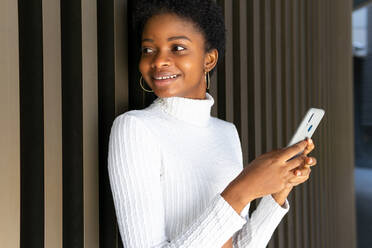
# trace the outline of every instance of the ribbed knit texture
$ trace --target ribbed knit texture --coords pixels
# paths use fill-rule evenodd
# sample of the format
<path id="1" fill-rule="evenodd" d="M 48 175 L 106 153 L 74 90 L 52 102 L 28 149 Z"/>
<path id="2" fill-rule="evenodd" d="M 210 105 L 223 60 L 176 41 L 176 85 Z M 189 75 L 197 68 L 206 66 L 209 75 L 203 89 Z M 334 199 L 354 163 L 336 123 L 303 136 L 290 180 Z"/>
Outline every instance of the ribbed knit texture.
<path id="1" fill-rule="evenodd" d="M 275 229 L 289 209 L 288 200 L 281 208 L 270 195 L 263 197 L 250 219 L 248 215 L 249 203 L 239 215 L 220 194 L 226 187 L 243 169 L 242 152 L 239 136 L 234 124 L 214 117 L 210 115 L 214 100 L 210 94 L 206 92 L 206 99 L 201 100 L 179 97 L 158 98 L 148 107 L 142 110 L 132 110 L 118 116 L 113 123 L 109 139 L 108 170 L 120 234 L 125 248 L 158 247 L 175 247 L 216 248 L 221 247 L 232 236 L 234 248 L 249 247 L 266 247 Z"/>

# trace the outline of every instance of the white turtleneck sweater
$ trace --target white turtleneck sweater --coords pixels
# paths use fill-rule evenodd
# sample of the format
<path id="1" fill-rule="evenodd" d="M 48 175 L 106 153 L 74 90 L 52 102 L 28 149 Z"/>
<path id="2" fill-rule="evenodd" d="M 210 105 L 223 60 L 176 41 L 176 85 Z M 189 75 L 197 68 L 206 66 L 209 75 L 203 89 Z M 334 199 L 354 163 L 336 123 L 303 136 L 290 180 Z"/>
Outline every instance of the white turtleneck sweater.
<path id="1" fill-rule="evenodd" d="M 194 99 L 179 97 L 158 98 L 148 107 L 142 110 L 132 110 L 118 116 L 114 121 L 110 132 L 108 159 L 108 171 L 118 224 L 124 247 L 129 248 L 169 247 L 220 248 L 233 236 L 233 248 L 251 247 L 258 248 L 266 246 L 279 223 L 289 209 L 288 201 L 281 207 L 270 195 L 264 196 L 250 218 L 248 214 L 249 203 L 239 215 L 220 194 L 227 186 L 243 169 L 242 153 L 240 140 L 235 124 L 210 116 L 214 100 L 210 94 L 206 93 L 206 99 Z"/>

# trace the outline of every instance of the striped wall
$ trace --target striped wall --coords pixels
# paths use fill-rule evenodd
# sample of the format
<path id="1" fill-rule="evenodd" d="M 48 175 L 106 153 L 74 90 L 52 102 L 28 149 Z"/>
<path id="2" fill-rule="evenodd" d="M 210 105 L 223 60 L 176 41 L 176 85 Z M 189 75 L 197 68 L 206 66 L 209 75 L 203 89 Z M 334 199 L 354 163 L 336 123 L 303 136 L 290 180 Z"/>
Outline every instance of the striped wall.
<path id="1" fill-rule="evenodd" d="M 128 17 L 134 1 L 118 0 L 113 1 L 63 0 L 3 0 L 0 5 L 0 108 L 1 112 L 0 133 L 0 247 L 45 247 L 49 248 L 100 247 L 122 247 L 119 236 L 106 168 L 108 136 L 114 117 L 128 110 L 144 108 L 155 99 L 153 93 L 144 93 L 139 85 L 138 56 L 135 52 L 139 44 L 132 37 L 131 22 Z M 212 115 L 236 124 L 241 139 L 245 165 L 260 154 L 286 145 L 308 107 L 318 107 L 326 109 L 326 114 L 314 137 L 316 148 L 312 154 L 318 159 L 318 164 L 312 171 L 311 179 L 294 190 L 289 197 L 291 209 L 276 231 L 269 244 L 269 248 L 320 247 L 356 247 L 356 240 L 353 173 L 354 157 L 351 40 L 351 0 L 217 0 L 224 10 L 227 32 L 226 57 L 218 63 L 217 73 L 213 75 L 210 92 L 215 98 Z"/>
<path id="2" fill-rule="evenodd" d="M 211 93 L 218 97 L 218 106 L 214 110 L 214 115 L 235 123 L 238 129 L 243 147 L 245 165 L 261 153 L 285 146 L 309 107 L 318 107 L 326 110 L 326 115 L 313 138 L 317 147 L 313 154 L 318 160 L 318 166 L 313 169 L 311 179 L 306 183 L 296 188 L 290 195 L 291 210 L 277 229 L 268 247 L 356 247 L 354 194 L 353 177 L 354 157 L 353 144 L 354 140 L 353 129 L 351 37 L 351 1 L 319 0 L 309 1 L 299 0 L 239 0 L 235 1 L 219 0 L 219 4 L 224 7 L 225 17 L 228 34 L 226 57 L 218 66 L 218 75 L 213 80 Z"/>

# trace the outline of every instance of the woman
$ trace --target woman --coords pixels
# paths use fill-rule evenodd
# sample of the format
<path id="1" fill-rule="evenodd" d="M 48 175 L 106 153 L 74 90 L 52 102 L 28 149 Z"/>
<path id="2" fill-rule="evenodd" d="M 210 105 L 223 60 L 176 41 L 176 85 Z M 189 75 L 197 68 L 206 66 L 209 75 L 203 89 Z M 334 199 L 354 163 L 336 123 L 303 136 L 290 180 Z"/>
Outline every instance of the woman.
<path id="1" fill-rule="evenodd" d="M 210 83 L 210 76 L 224 51 L 225 41 L 225 33 L 223 17 L 219 8 L 213 1 L 201 0 L 147 0 L 138 2 L 134 15 L 134 21 L 141 40 L 141 56 L 139 67 L 141 73 L 140 84 L 144 90 L 154 92 L 158 97 L 150 106 L 142 110 L 132 110 L 118 116 L 113 123 L 110 136 L 108 163 L 109 176 L 120 233 L 125 247 L 256 247 L 266 247 L 275 229 L 289 209 L 287 197 L 293 187 L 306 181 L 309 177 L 311 166 L 316 164 L 316 159 L 306 155 L 315 148 L 311 140 L 300 142 L 288 148 L 273 151 L 260 156 L 243 168 L 241 146 L 237 130 L 234 124 L 211 116 L 210 111 L 214 103 L 213 97 L 206 91 Z M 263 197 L 250 218 L 248 212 L 251 201 Z M 288 160 L 300 152 L 304 152 L 301 156 Z"/>

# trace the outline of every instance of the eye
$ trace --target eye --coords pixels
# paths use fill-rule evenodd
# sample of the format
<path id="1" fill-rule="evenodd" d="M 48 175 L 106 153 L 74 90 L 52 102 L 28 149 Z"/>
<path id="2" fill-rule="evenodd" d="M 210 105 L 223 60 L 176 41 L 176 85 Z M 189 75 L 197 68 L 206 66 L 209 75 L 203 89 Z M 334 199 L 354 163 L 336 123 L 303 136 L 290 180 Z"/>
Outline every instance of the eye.
<path id="1" fill-rule="evenodd" d="M 152 53 L 153 51 L 151 48 L 145 47 L 141 49 L 141 52 L 144 54 Z"/>
<path id="2" fill-rule="evenodd" d="M 178 51 L 182 51 L 187 49 L 185 48 L 184 47 L 179 45 L 175 45 L 173 48 L 174 50 L 178 52 Z"/>

